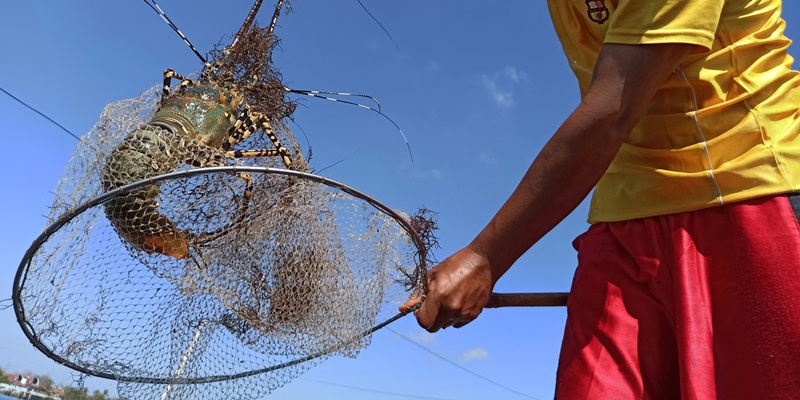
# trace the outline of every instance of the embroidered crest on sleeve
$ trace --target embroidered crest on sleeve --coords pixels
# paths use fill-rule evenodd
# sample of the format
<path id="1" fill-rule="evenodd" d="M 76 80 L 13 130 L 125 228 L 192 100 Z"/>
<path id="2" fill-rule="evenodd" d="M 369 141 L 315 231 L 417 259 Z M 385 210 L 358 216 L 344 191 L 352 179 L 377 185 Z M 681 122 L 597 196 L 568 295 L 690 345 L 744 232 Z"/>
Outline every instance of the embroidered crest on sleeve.
<path id="1" fill-rule="evenodd" d="M 586 0 L 585 2 L 588 8 L 587 12 L 590 19 L 594 22 L 599 24 L 603 24 L 609 17 L 609 12 L 608 8 L 604 5 L 604 0 Z"/>

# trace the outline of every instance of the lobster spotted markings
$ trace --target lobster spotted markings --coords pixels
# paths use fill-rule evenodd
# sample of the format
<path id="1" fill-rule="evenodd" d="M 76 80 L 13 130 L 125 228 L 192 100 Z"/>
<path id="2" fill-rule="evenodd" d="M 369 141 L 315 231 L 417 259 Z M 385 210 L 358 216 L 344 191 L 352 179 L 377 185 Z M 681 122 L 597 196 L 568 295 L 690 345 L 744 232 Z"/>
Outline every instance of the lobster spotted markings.
<path id="1" fill-rule="evenodd" d="M 257 0 L 230 46 L 220 52 L 212 64 L 204 60 L 205 66 L 196 82 L 166 68 L 163 76 L 164 82 L 161 100 L 153 116 L 128 135 L 112 152 L 102 172 L 102 185 L 106 191 L 172 171 L 182 164 L 203 167 L 224 165 L 225 158 L 280 157 L 284 166 L 291 169 L 293 162 L 289 150 L 283 146 L 273 132 L 270 120 L 284 118 L 293 111 L 293 107 L 275 107 L 268 113 L 256 111 L 250 103 L 250 99 L 273 98 L 266 106 L 276 104 L 283 105 L 284 88 L 279 79 L 271 75 L 271 63 L 269 55 L 276 41 L 272 33 L 285 0 L 278 1 L 271 23 L 266 29 L 255 26 L 254 19 L 262 1 Z M 239 217 L 222 229 L 200 235 L 179 229 L 169 217 L 159 212 L 157 199 L 162 192 L 156 183 L 114 198 L 105 203 L 105 213 L 120 237 L 137 249 L 149 253 L 157 253 L 180 259 L 186 258 L 189 252 L 188 239 L 218 236 L 242 221 L 253 191 L 253 179 L 249 174 L 237 172 L 236 176 L 246 183 L 238 213 Z M 259 129 L 275 147 L 271 149 L 238 150 L 233 147 L 247 139 Z M 253 48 L 264 52 L 261 57 L 252 57 L 242 52 L 252 52 Z M 174 78 L 181 82 L 176 93 L 171 93 L 171 83 Z"/>

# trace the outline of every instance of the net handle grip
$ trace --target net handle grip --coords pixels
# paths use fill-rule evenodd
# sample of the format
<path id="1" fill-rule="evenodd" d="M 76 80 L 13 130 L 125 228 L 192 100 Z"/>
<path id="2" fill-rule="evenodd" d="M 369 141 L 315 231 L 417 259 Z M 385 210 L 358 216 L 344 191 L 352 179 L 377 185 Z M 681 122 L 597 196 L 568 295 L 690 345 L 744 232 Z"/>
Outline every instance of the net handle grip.
<path id="1" fill-rule="evenodd" d="M 492 293 L 484 308 L 515 307 L 566 306 L 569 292 L 553 292 L 551 293 Z"/>

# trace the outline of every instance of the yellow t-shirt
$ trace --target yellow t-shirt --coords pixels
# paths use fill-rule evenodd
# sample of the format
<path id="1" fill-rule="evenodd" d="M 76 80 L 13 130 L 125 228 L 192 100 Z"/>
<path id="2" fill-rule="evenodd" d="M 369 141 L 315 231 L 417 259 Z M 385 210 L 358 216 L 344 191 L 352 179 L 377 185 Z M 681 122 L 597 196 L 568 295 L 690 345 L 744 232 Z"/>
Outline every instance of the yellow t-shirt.
<path id="1" fill-rule="evenodd" d="M 582 94 L 588 90 L 595 61 L 603 43 L 638 44 L 685 43 L 698 45 L 697 49 L 684 59 L 659 90 L 595 189 L 589 215 L 589 222 L 616 221 L 695 210 L 761 196 L 800 190 L 800 73 L 791 69 L 793 59 L 785 52 L 791 41 L 783 35 L 785 22 L 780 18 L 781 0 L 548 0 L 552 20 L 569 62 L 578 79 Z"/>

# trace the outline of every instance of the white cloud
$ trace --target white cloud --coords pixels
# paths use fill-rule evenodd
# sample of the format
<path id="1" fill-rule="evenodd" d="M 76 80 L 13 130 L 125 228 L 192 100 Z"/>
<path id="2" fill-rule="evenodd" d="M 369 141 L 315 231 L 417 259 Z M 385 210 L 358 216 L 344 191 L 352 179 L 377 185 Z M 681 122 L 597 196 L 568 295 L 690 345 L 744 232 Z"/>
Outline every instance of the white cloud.
<path id="1" fill-rule="evenodd" d="M 410 339 L 418 343 L 423 344 L 430 344 L 434 343 L 436 339 L 434 333 L 424 332 L 414 333 L 410 334 Z"/>
<path id="2" fill-rule="evenodd" d="M 508 66 L 503 69 L 503 74 L 513 82 L 517 83 L 525 81 L 528 79 L 527 75 L 522 72 L 518 72 L 514 67 Z"/>
<path id="3" fill-rule="evenodd" d="M 441 170 L 433 168 L 434 169 L 430 169 L 422 170 L 424 169 L 415 168 L 414 171 L 416 176 L 423 178 L 442 179 L 445 174 Z"/>
<path id="4" fill-rule="evenodd" d="M 510 91 L 501 87 L 498 83 L 498 76 L 496 75 L 491 77 L 484 74 L 481 78 L 484 86 L 488 91 L 495 103 L 502 107 L 511 108 L 514 104 L 513 93 Z"/>
<path id="5" fill-rule="evenodd" d="M 472 361 L 488 359 L 489 355 L 488 351 L 482 348 L 476 348 L 469 350 L 462 354 L 462 361 Z"/>
<path id="6" fill-rule="evenodd" d="M 479 160 L 484 163 L 489 164 L 495 164 L 497 163 L 497 159 L 492 156 L 493 155 L 486 153 L 482 152 L 478 154 L 478 156 Z"/>
<path id="7" fill-rule="evenodd" d="M 513 88 L 514 87 L 528 80 L 527 75 L 513 67 L 507 66 L 500 71 L 489 75 L 485 74 L 481 76 L 481 82 L 496 104 L 502 107 L 509 108 L 515 106 Z"/>
<path id="8" fill-rule="evenodd" d="M 424 169 L 412 164 L 408 163 L 404 163 L 399 166 L 399 170 L 410 173 L 414 176 L 418 178 L 439 180 L 446 176 L 446 172 L 440 169 L 436 168 L 432 168 Z"/>

